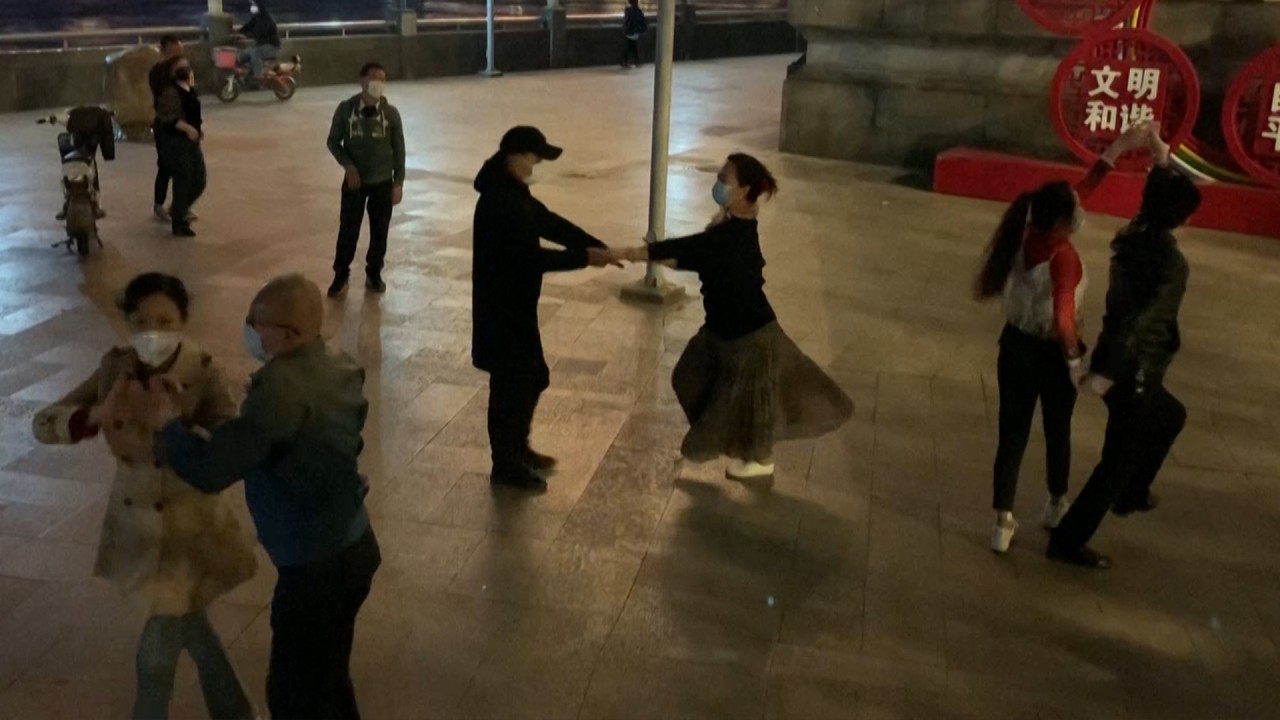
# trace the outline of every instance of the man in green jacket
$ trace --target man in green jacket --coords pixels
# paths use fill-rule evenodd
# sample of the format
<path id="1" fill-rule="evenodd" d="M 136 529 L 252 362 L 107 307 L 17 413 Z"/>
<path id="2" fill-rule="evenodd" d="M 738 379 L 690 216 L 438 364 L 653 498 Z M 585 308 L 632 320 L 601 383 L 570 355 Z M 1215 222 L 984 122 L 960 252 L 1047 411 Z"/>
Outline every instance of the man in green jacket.
<path id="1" fill-rule="evenodd" d="M 1165 388 L 1164 377 L 1181 345 L 1178 318 L 1191 270 L 1172 232 L 1187 222 L 1200 206 L 1201 194 L 1191 179 L 1168 167 L 1168 147 L 1161 142 L 1156 156 L 1160 163 L 1153 169 L 1145 186 L 1140 214 L 1115 237 L 1103 327 L 1092 359 L 1090 384 L 1103 395 L 1109 414 L 1101 460 L 1066 516 L 1052 534 L 1048 550 L 1049 559 L 1102 570 L 1111 566 L 1110 559 L 1087 546 L 1109 510 L 1122 516 L 1154 509 L 1157 503 L 1150 490 L 1187 418 L 1186 408 Z"/>
<path id="2" fill-rule="evenodd" d="M 328 150 L 346 172 L 342 188 L 340 224 L 334 267 L 335 278 L 328 292 L 329 297 L 340 297 L 347 288 L 364 216 L 367 210 L 370 226 L 370 238 L 366 261 L 366 289 L 380 294 L 386 290 L 382 272 L 393 207 L 402 201 L 405 176 L 405 146 L 402 122 L 398 111 L 384 96 L 387 77 L 386 68 L 376 63 L 368 63 L 361 70 L 361 93 L 341 103 L 335 112 L 327 142 Z"/>

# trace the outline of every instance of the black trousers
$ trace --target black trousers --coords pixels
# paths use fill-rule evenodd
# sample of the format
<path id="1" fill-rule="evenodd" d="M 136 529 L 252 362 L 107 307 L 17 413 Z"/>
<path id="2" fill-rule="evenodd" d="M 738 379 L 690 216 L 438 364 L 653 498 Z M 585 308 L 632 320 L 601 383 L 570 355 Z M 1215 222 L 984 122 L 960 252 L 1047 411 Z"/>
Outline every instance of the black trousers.
<path id="1" fill-rule="evenodd" d="M 627 38 L 622 61 L 623 66 L 630 65 L 637 65 L 641 64 L 640 54 L 638 40 Z"/>
<path id="2" fill-rule="evenodd" d="M 184 136 L 167 135 L 161 140 L 161 156 L 167 167 L 173 182 L 173 200 L 170 210 L 173 229 L 189 227 L 187 218 L 193 205 L 201 197 L 207 186 L 207 171 L 201 145 Z"/>
<path id="3" fill-rule="evenodd" d="M 1020 468 L 1028 442 L 1037 402 L 1041 406 L 1046 449 L 1046 471 L 1049 493 L 1055 497 L 1067 494 L 1071 459 L 1071 423 L 1078 392 L 1072 381 L 1059 343 L 1030 336 L 1011 326 L 1006 327 L 1001 337 L 998 364 L 998 378 L 1000 402 L 998 447 L 994 467 L 993 508 L 998 511 L 1013 511 Z"/>
<path id="4" fill-rule="evenodd" d="M 541 367 L 494 371 L 490 373 L 490 394 L 488 412 L 488 428 L 494 472 L 513 471 L 523 466 L 533 419 L 541 395 L 549 385 L 549 372 L 544 363 Z"/>
<path id="5" fill-rule="evenodd" d="M 271 716 L 277 720 L 351 720 L 360 718 L 349 668 L 357 614 L 370 593 L 373 576 L 382 561 L 378 544 L 371 529 L 365 536 L 330 560 L 311 566 L 280 569 L 271 608 L 272 642 L 268 680 L 268 703 Z"/>
<path id="6" fill-rule="evenodd" d="M 1105 399 L 1109 414 L 1101 460 L 1059 527 L 1052 533 L 1051 544 L 1064 550 L 1076 549 L 1087 544 L 1096 532 L 1106 514 L 1113 506 L 1137 503 L 1145 500 L 1176 439 L 1184 427 L 1187 415 L 1185 407 L 1162 386 L 1150 387 L 1139 394 L 1132 385 L 1118 386 L 1109 392 Z"/>
<path id="7" fill-rule="evenodd" d="M 159 130 L 157 129 L 154 136 L 157 155 L 157 172 L 154 184 L 154 205 L 163 206 L 166 201 L 171 180 L 162 151 L 162 138 Z"/>
<path id="8" fill-rule="evenodd" d="M 354 259 L 365 214 L 369 216 L 370 234 L 369 246 L 366 256 L 366 274 L 371 278 L 380 278 L 384 263 L 387 246 L 387 241 L 393 208 L 392 196 L 393 188 L 392 182 L 373 185 L 363 185 L 357 190 L 348 189 L 344 183 L 342 187 L 340 225 L 335 260 L 333 268 L 336 276 L 347 278 L 350 273 L 350 267 Z"/>

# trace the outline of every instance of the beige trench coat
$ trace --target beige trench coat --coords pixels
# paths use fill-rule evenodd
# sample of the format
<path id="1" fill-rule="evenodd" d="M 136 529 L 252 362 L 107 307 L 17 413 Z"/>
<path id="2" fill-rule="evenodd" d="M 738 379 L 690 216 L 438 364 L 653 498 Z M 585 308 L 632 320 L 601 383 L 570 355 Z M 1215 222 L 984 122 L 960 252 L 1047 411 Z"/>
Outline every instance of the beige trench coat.
<path id="1" fill-rule="evenodd" d="M 143 408 L 133 407 L 127 393 L 123 415 L 101 431 L 118 462 L 98 550 L 94 574 L 109 580 L 125 592 L 138 595 L 149 602 L 152 614 L 181 615 L 196 611 L 253 577 L 257 567 L 252 545 L 224 498 L 204 494 L 187 485 L 170 469 L 153 460 L 153 435 L 145 426 Z M 237 412 L 222 376 L 208 355 L 190 343 L 184 343 L 171 367 L 163 374 L 180 382 L 183 420 L 192 426 L 210 429 Z M 102 402 L 120 378 L 135 379 L 140 364 L 132 348 L 108 351 L 95 374 L 61 400 L 36 415 L 33 425 L 36 440 L 46 444 L 72 444 L 72 416 Z"/>

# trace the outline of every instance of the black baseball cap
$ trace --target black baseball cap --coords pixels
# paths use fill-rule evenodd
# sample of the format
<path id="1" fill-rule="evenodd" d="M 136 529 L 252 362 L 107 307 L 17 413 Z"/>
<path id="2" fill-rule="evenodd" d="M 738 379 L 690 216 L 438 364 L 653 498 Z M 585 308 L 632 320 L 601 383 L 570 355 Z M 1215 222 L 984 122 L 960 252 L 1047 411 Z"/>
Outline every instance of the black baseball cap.
<path id="1" fill-rule="evenodd" d="M 500 148 L 501 152 L 507 155 L 533 153 L 544 160 L 555 161 L 564 153 L 562 148 L 549 144 L 544 134 L 536 128 L 528 126 L 518 126 L 508 131 L 501 140 Z"/>

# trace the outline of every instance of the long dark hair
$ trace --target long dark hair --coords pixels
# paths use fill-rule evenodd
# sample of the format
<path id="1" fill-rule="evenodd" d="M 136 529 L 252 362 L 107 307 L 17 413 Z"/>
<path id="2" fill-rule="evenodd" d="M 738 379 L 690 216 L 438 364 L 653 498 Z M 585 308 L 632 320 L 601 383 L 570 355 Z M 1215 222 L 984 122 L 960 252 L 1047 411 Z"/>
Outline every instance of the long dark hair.
<path id="1" fill-rule="evenodd" d="M 728 162 L 733 165 L 739 186 L 748 188 L 747 200 L 754 203 L 762 196 L 774 196 L 778 191 L 778 183 L 766 166 L 753 156 L 741 153 L 736 153 L 728 156 Z"/>
<path id="2" fill-rule="evenodd" d="M 1078 202 L 1072 186 L 1064 181 L 1055 181 L 1042 186 L 1035 191 L 1023 193 L 1008 208 L 985 251 L 982 266 L 975 283 L 974 293 L 977 299 L 985 300 L 1002 294 L 1028 227 L 1049 233 L 1061 225 L 1071 221 L 1077 209 Z"/>

